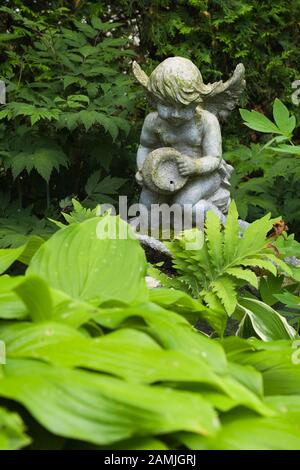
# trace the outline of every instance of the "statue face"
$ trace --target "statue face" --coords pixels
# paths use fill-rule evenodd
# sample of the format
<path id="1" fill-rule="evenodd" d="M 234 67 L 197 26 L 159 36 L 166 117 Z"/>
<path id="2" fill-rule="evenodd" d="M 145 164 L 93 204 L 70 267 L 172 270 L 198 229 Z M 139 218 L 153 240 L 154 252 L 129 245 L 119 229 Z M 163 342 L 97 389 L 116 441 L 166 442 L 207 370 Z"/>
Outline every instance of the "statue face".
<path id="1" fill-rule="evenodd" d="M 192 119 L 195 113 L 196 104 L 184 105 L 178 104 L 176 105 L 157 103 L 157 111 L 160 118 L 166 121 L 173 126 L 178 127 L 184 124 Z"/>

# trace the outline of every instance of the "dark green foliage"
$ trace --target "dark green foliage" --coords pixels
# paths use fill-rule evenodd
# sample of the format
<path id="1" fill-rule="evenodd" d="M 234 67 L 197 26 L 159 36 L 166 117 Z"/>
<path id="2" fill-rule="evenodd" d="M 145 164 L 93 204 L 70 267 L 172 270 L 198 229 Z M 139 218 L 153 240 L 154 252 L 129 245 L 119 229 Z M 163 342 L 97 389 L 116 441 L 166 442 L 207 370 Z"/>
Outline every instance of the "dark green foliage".
<path id="1" fill-rule="evenodd" d="M 300 5 L 298 1 L 290 2 L 286 0 L 276 1 L 268 0 L 263 2 L 252 0 L 245 2 L 241 0 L 159 0 L 155 1 L 139 0 L 134 1 L 120 0 L 113 3 L 113 8 L 119 16 L 129 18 L 131 28 L 135 17 L 138 31 L 142 33 L 139 54 L 143 57 L 149 55 L 149 69 L 153 61 L 159 61 L 170 55 L 179 55 L 191 58 L 199 67 L 206 80 L 217 80 L 230 74 L 238 62 L 243 62 L 246 68 L 247 88 L 247 97 L 250 104 L 266 109 L 276 96 L 289 101 L 292 92 L 291 83 L 298 78 L 300 53 L 298 45 L 299 25 L 296 20 L 300 13 Z"/>
<path id="2" fill-rule="evenodd" d="M 126 180 L 128 162 L 133 156 L 126 142 L 131 127 L 129 120 L 133 107 L 132 81 L 127 73 L 132 52 L 118 22 L 101 21 L 99 17 L 92 14 L 86 19 L 64 8 L 46 11 L 41 15 L 25 8 L 20 12 L 2 6 L 0 29 L 9 33 L 0 35 L 0 53 L 3 60 L 0 73 L 7 86 L 7 104 L 0 108 L 0 154 L 2 162 L 1 187 L 12 188 L 12 197 L 19 197 L 19 209 L 33 201 L 35 205 L 35 212 L 41 215 L 47 207 L 70 194 L 74 194 L 100 202 L 113 201 L 107 195 L 114 194 Z M 114 172 L 126 178 L 113 178 Z"/>
<path id="3" fill-rule="evenodd" d="M 236 170 L 232 178 L 232 194 L 238 205 L 240 217 L 252 220 L 269 210 L 274 215 L 281 214 L 295 232 L 299 233 L 298 223 L 300 215 L 299 190 L 300 164 L 300 146 L 293 143 L 297 127 L 295 116 L 290 114 L 288 109 L 280 100 L 276 99 L 273 104 L 273 121 L 257 111 L 240 110 L 245 125 L 251 129 L 271 137 L 263 144 L 251 144 L 250 147 L 240 145 L 225 153 L 224 157 L 234 165 Z"/>

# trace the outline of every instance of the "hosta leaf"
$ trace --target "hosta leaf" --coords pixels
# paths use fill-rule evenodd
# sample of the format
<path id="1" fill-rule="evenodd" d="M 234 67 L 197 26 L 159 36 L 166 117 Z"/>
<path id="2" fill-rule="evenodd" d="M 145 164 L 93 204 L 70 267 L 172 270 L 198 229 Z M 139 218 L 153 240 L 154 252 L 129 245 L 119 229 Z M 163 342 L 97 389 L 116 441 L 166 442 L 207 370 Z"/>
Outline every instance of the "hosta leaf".
<path id="1" fill-rule="evenodd" d="M 33 255 L 44 241 L 41 237 L 33 236 L 29 238 L 27 243 L 17 248 L 10 248 L 0 249 L 0 272 L 1 274 L 7 270 L 17 259 L 27 265 Z"/>
<path id="2" fill-rule="evenodd" d="M 10 412 L 4 408 L 0 406 L 0 450 L 16 450 L 26 446 L 30 444 L 31 440 L 25 433 L 25 427 L 21 418 L 17 413 Z"/>
<path id="3" fill-rule="evenodd" d="M 243 412 L 232 412 L 223 420 L 221 430 L 215 438 L 208 439 L 200 437 L 199 442 L 201 449 L 236 450 L 300 450 L 299 424 L 289 413 L 270 418 L 258 417 L 252 414 Z M 194 439 L 195 448 L 192 444 L 191 448 L 196 449 L 199 447 Z"/>
<path id="4" fill-rule="evenodd" d="M 1 274 L 7 270 L 19 257 L 25 249 L 25 245 L 23 245 L 17 248 L 10 248 L 0 249 L 0 272 Z"/>
<path id="5" fill-rule="evenodd" d="M 0 293 L 0 318 L 8 320 L 11 319 L 22 319 L 27 316 L 28 316 L 28 312 L 26 307 L 17 294 L 13 290 L 8 292 Z"/>
<path id="6" fill-rule="evenodd" d="M 263 389 L 263 382 L 262 375 L 254 367 L 248 366 L 243 366 L 239 364 L 233 362 L 229 362 L 229 368 L 231 375 L 248 389 L 258 396 L 262 398 L 264 390 Z"/>
<path id="7" fill-rule="evenodd" d="M 290 339 L 295 338 L 296 332 L 288 323 L 284 317 L 283 317 L 268 305 L 256 299 L 247 298 L 239 299 L 239 305 L 241 305 L 245 312 L 249 317 L 253 327 L 258 336 L 264 341 L 268 341 L 284 339 Z"/>
<path id="8" fill-rule="evenodd" d="M 151 337 L 140 331 L 125 328 L 98 338 L 91 338 L 85 337 L 69 327 L 51 322 L 37 326 L 28 323 L 11 325 L 0 329 L 1 337 L 6 344 L 7 358 L 12 357 L 40 359 L 58 365 L 68 367 L 78 367 L 98 371 L 119 377 L 131 382 L 142 383 L 150 383 L 167 381 L 203 383 L 226 389 L 226 385 L 221 378 L 212 371 L 205 359 L 198 356 L 192 357 L 180 351 L 162 349 Z"/>
<path id="9" fill-rule="evenodd" d="M 109 444 L 136 435 L 161 434 L 183 430 L 208 435 L 214 434 L 218 429 L 219 425 L 217 416 L 211 405 L 198 394 L 175 390 L 158 386 L 146 386 L 137 384 L 133 387 L 130 383 L 99 374 L 56 367 L 35 361 L 18 359 L 10 360 L 4 370 L 5 376 L 1 380 L 0 395 L 21 402 L 40 423 L 47 429 L 56 434 L 99 444 Z"/>
<path id="10" fill-rule="evenodd" d="M 235 360 L 242 364 L 251 365 L 261 372 L 263 376 L 264 386 L 264 391 L 266 395 L 299 395 L 300 383 L 300 373 L 299 350 L 293 348 L 294 341 L 277 341 L 275 342 L 265 342 L 266 350 L 251 352 L 247 351 L 235 356 Z"/>
<path id="11" fill-rule="evenodd" d="M 21 299 L 27 308 L 29 315 L 33 321 L 38 322 L 49 320 L 52 316 L 52 299 L 50 291 L 48 286 L 46 282 L 42 279 L 36 276 L 27 276 L 23 283 L 19 284 L 15 289 L 15 291 Z"/>
<path id="12" fill-rule="evenodd" d="M 226 373 L 227 369 L 227 364 L 224 352 L 220 345 L 212 341 L 203 334 L 197 331 L 180 315 L 160 307 L 154 304 L 148 303 L 126 308 L 122 308 L 103 309 L 98 315 L 94 317 L 95 321 L 106 328 L 113 329 L 120 327 L 125 322 L 130 322 L 131 325 L 136 323 L 139 327 L 142 319 L 147 323 L 148 329 L 148 333 L 166 349 L 181 351 L 189 355 L 195 356 L 203 359 L 209 364 L 213 371 L 222 374 Z"/>
<path id="13" fill-rule="evenodd" d="M 71 327 L 63 324 L 52 321 L 48 321 L 43 323 L 32 323 L 27 321 L 25 322 L 15 322 L 14 324 L 2 325 L 0 327 L 1 336 L 5 342 L 8 355 L 13 356 L 27 357 L 34 356 L 34 352 L 44 347 L 51 349 L 52 346 L 57 347 L 61 343 L 69 341 L 73 341 L 73 346 L 84 337 L 82 333 Z M 47 357 L 45 353 L 44 358 L 47 362 Z"/>
<path id="14" fill-rule="evenodd" d="M 60 290 L 77 299 L 88 300 L 97 299 L 97 302 L 104 302 L 110 300 L 116 300 L 128 303 L 139 300 L 147 299 L 145 280 L 146 265 L 144 252 L 132 233 L 130 227 L 121 219 L 107 215 L 101 219 L 96 217 L 85 221 L 80 224 L 73 224 L 57 232 L 41 246 L 32 259 L 27 273 L 38 275 L 47 281 L 51 287 Z"/>
<path id="15" fill-rule="evenodd" d="M 198 300 L 194 299 L 186 293 L 182 291 L 174 289 L 163 288 L 159 287 L 161 288 L 150 289 L 149 293 L 149 297 L 150 301 L 159 305 L 165 308 L 169 308 L 174 311 L 180 313 L 187 318 L 192 322 L 195 322 L 202 314 L 207 309 Z"/>
<path id="16" fill-rule="evenodd" d="M 151 436 L 145 437 L 139 437 L 137 436 L 130 439 L 119 441 L 111 445 L 106 445 L 102 450 L 122 450 L 126 451 L 131 450 L 170 450 L 166 443 L 156 438 Z M 87 450 L 85 445 L 83 442 L 82 450 Z M 97 447 L 97 449 L 102 449 L 101 447 Z"/>

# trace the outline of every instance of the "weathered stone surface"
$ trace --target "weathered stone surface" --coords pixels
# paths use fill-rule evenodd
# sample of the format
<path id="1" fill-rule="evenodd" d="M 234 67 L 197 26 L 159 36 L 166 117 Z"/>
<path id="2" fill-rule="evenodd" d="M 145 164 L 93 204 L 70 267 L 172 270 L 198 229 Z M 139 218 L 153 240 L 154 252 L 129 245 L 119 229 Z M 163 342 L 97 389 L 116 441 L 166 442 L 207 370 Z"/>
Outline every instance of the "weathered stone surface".
<path id="1" fill-rule="evenodd" d="M 171 258 L 171 254 L 170 252 L 164 243 L 159 240 L 155 238 L 150 236 L 137 233 L 136 232 L 136 236 L 139 241 L 143 247 L 147 248 L 155 252 L 160 256 Z"/>
<path id="2" fill-rule="evenodd" d="M 5 82 L 1 80 L 0 81 L 0 104 L 5 104 L 6 102 L 6 91 Z"/>
<path id="3" fill-rule="evenodd" d="M 178 159 L 182 155 L 178 151 L 170 147 L 164 147 L 151 151 L 144 162 L 141 173 L 142 173 L 144 183 L 149 189 L 158 193 L 167 194 L 171 194 L 181 189 L 186 183 L 188 179 L 187 177 L 183 177 L 179 172 L 178 163 Z"/>
<path id="4" fill-rule="evenodd" d="M 291 256 L 287 257 L 283 260 L 287 263 L 300 268 L 300 259 L 299 259 L 294 256 Z"/>
<path id="5" fill-rule="evenodd" d="M 204 84 L 200 71 L 190 60 L 180 57 L 171 57 L 160 63 L 148 78 L 136 62 L 133 65 L 133 74 L 146 91 L 149 101 L 156 110 L 146 116 L 143 127 L 137 157 L 137 170 L 136 179 L 142 187 L 140 203 L 150 211 L 153 205 L 166 203 L 170 205 L 190 206 L 194 225 L 203 228 L 206 212 L 213 210 L 223 222 L 230 202 L 229 181 L 233 168 L 222 159 L 222 140 L 219 120 L 226 118 L 233 109 L 245 87 L 243 64 L 237 66 L 231 78 L 225 82 L 220 81 L 212 84 Z"/>

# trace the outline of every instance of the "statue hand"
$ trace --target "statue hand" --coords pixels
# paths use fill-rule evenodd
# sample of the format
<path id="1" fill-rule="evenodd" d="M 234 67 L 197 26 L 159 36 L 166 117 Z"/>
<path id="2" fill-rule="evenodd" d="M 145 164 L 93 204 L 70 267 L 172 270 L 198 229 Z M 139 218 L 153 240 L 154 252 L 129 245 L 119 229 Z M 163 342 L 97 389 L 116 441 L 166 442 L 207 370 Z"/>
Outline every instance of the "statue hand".
<path id="1" fill-rule="evenodd" d="M 141 186 L 143 185 L 143 177 L 140 171 L 137 171 L 135 175 L 135 178 L 138 184 Z"/>
<path id="2" fill-rule="evenodd" d="M 184 176 L 188 176 L 199 173 L 199 168 L 197 162 L 197 160 L 192 158 L 188 156 L 182 155 L 182 156 L 178 158 L 178 167 L 180 175 Z"/>

